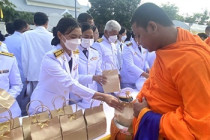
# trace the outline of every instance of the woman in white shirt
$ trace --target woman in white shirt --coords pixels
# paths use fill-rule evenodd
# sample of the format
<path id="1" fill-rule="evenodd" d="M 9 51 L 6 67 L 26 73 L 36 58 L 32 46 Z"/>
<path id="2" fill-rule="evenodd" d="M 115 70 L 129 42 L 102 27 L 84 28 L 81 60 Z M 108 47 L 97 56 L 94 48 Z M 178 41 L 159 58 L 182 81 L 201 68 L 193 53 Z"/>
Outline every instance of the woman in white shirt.
<path id="1" fill-rule="evenodd" d="M 39 82 L 31 97 L 31 100 L 38 100 L 42 101 L 44 105 L 48 107 L 51 111 L 54 109 L 51 102 L 53 98 L 62 95 L 67 99 L 73 95 L 77 95 L 79 99 L 90 101 L 92 99 L 100 100 L 105 102 L 109 105 L 119 110 L 123 109 L 116 98 L 110 95 L 101 93 L 94 90 L 88 88 L 82 85 L 78 81 L 78 68 L 79 58 L 78 51 L 76 51 L 78 46 L 81 42 L 81 35 L 82 37 L 81 29 L 78 23 L 74 19 L 68 18 L 62 18 L 58 23 L 56 27 L 53 32 L 54 36 L 52 43 L 55 47 L 55 48 L 47 53 L 46 53 L 42 61 L 42 65 L 41 65 Z M 35 102 L 30 106 L 30 112 L 32 112 L 36 107 L 39 104 Z"/>
<path id="2" fill-rule="evenodd" d="M 92 26 L 87 23 L 83 23 L 81 26 L 82 32 L 82 41 L 80 45 L 78 46 L 79 52 L 79 68 L 78 66 L 79 74 L 79 83 L 80 83 L 85 86 L 94 90 L 99 91 L 97 85 L 97 83 L 101 85 L 106 83 L 106 79 L 103 75 L 102 77 L 101 63 L 101 59 L 99 56 L 99 55 L 98 51 L 91 47 L 94 42 L 94 35 Z M 89 108 L 91 103 L 84 100 L 78 105 L 84 108 Z M 96 105 L 101 102 L 96 102 L 95 100 L 94 105 Z"/>

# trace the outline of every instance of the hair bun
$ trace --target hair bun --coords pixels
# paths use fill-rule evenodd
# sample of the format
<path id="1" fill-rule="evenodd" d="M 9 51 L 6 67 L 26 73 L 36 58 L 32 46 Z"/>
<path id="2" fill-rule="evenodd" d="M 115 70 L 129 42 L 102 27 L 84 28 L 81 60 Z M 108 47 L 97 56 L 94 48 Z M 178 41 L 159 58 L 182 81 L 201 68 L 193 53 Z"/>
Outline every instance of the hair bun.
<path id="1" fill-rule="evenodd" d="M 53 36 L 55 36 L 56 38 L 57 34 L 57 28 L 55 27 L 52 28 Z"/>

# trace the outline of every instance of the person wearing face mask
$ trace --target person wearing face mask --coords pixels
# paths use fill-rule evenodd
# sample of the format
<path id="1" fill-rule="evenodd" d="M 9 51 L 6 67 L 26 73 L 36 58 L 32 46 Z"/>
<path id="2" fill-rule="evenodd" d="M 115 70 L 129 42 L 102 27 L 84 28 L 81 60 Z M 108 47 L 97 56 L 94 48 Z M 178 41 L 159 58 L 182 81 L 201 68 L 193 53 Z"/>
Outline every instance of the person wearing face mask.
<path id="1" fill-rule="evenodd" d="M 122 64 L 122 51 L 124 47 L 124 43 L 127 37 L 126 32 L 127 34 L 127 30 L 123 27 L 122 26 L 120 31 L 119 31 L 117 43 L 116 45 L 117 51 L 118 64 L 119 64 L 121 70 Z"/>
<path id="2" fill-rule="evenodd" d="M 149 71 L 149 66 L 147 58 L 148 58 L 148 50 L 144 49 L 137 41 L 137 39 L 133 33 L 132 36 L 130 43 L 126 43 L 126 45 L 124 48 L 122 53 L 123 63 L 121 71 L 121 86 L 122 88 L 131 87 L 131 88 L 140 90 L 143 85 L 145 81 L 149 76 L 148 69 Z"/>
<path id="3" fill-rule="evenodd" d="M 93 48 L 95 48 L 99 53 L 100 57 L 102 60 L 102 70 L 118 69 L 118 70 L 120 69 L 120 65 L 117 58 L 117 49 L 116 45 L 117 41 L 117 36 L 121 28 L 120 24 L 116 21 L 115 20 L 111 20 L 106 23 L 104 31 L 104 35 L 100 39 L 99 38 L 97 42 L 93 44 Z"/>
<path id="4" fill-rule="evenodd" d="M 93 31 L 94 41 L 95 43 L 99 38 L 99 34 L 98 29 L 95 25 L 93 26 L 92 27 Z"/>
<path id="5" fill-rule="evenodd" d="M 81 42 L 81 29 L 78 23 L 74 19 L 70 18 L 62 18 L 58 23 L 56 27 L 53 29 L 53 33 L 54 37 L 51 43 L 55 48 L 47 53 L 45 55 L 43 58 L 40 71 L 40 75 L 39 82 L 33 93 L 32 92 L 31 100 L 38 100 L 42 101 L 44 105 L 48 107 L 51 110 L 55 109 L 52 104 L 52 99 L 58 96 L 63 96 L 67 99 L 72 98 L 76 101 L 77 102 L 83 100 L 90 101 L 92 99 L 100 100 L 105 102 L 109 105 L 119 110 L 123 109 L 116 98 L 112 96 L 107 94 L 103 94 L 92 89 L 86 87 L 82 85 L 78 82 L 79 74 L 78 76 L 79 53 L 77 50 Z M 30 106 L 29 111 L 31 114 L 33 111 L 39 104 L 35 102 Z M 76 96 L 80 99 L 76 100 L 75 100 L 75 96 Z M 58 100 L 56 104 L 59 104 Z"/>
<path id="6" fill-rule="evenodd" d="M 83 85 L 96 91 L 98 91 L 97 84 L 97 83 L 101 85 L 106 83 L 106 78 L 101 75 L 102 74 L 101 65 L 101 59 L 100 59 L 98 51 L 94 49 L 91 47 L 94 42 L 94 35 L 92 26 L 87 23 L 83 23 L 81 26 L 82 32 L 82 38 L 81 43 L 78 47 L 80 53 L 79 54 L 79 64 L 78 68 L 79 74 L 79 83 L 81 83 Z M 84 100 L 77 104 L 80 106 L 84 108 L 90 107 L 90 103 Z M 100 102 L 98 102 L 94 101 L 94 105 L 99 105 Z"/>

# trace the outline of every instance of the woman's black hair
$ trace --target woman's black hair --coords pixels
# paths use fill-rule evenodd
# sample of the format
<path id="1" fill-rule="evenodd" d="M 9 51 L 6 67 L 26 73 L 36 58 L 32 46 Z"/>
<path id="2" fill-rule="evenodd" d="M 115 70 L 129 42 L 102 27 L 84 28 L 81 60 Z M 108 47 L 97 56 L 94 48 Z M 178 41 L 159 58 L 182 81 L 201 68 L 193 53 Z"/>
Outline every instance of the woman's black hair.
<path id="1" fill-rule="evenodd" d="M 120 29 L 119 33 L 121 36 L 124 32 L 125 34 L 126 28 L 122 27 L 121 27 L 121 31 Z"/>
<path id="2" fill-rule="evenodd" d="M 130 41 L 130 39 L 132 35 L 131 31 L 127 31 L 127 35 L 126 33 L 127 37 L 125 41 Z"/>
<path id="3" fill-rule="evenodd" d="M 85 22 L 85 23 L 80 24 L 82 32 L 82 33 L 86 31 L 91 29 L 92 31 L 93 29 L 93 25 L 92 27 L 89 23 Z"/>
<path id="4" fill-rule="evenodd" d="M 52 45 L 56 46 L 57 45 L 60 43 L 60 39 L 58 38 L 57 33 L 58 31 L 63 34 L 68 33 L 69 33 L 75 29 L 76 28 L 80 27 L 78 22 L 72 18 L 64 18 L 60 19 L 56 27 L 55 26 L 52 30 L 54 38 L 52 39 L 51 44 Z"/>
<path id="5" fill-rule="evenodd" d="M 92 27 L 93 31 L 94 32 L 95 32 L 97 28 L 94 24 Z"/>
<path id="6" fill-rule="evenodd" d="M 0 41 L 5 41 L 5 37 L 4 36 L 1 32 L 0 30 Z"/>

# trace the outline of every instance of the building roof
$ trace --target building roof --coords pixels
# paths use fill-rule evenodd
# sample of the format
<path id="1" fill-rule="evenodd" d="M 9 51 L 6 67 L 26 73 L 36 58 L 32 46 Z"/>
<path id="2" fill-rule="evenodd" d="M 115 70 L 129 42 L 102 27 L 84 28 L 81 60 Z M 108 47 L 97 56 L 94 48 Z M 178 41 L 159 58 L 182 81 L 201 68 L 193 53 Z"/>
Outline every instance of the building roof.
<path id="1" fill-rule="evenodd" d="M 75 6 L 75 0 L 27 0 L 25 1 L 32 2 L 43 3 L 52 4 L 64 6 L 68 6 L 66 5 L 73 7 Z M 82 7 L 81 6 L 78 2 L 76 3 L 78 7 Z"/>
<path id="2" fill-rule="evenodd" d="M 62 15 L 63 12 L 67 10 L 74 16 L 75 9 L 75 1 L 73 0 L 9 0 L 17 7 L 15 8 L 17 11 L 34 12 L 32 13 L 39 12 L 43 12 L 47 14 L 48 15 L 52 13 L 56 13 L 60 15 Z M 90 8 L 87 6 L 80 5 L 77 1 L 77 10 L 78 14 L 77 15 L 82 12 L 85 12 Z"/>

